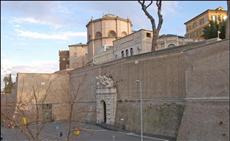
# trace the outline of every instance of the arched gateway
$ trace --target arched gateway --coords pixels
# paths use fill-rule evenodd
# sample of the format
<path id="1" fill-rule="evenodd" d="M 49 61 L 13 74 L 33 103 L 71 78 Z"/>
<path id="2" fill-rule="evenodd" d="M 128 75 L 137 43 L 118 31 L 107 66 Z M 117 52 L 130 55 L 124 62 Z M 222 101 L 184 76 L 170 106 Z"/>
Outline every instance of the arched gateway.
<path id="1" fill-rule="evenodd" d="M 97 81 L 96 98 L 96 102 L 97 102 L 96 106 L 97 114 L 97 123 L 99 124 L 103 124 L 101 123 L 107 124 L 114 125 L 115 119 L 117 100 L 117 91 L 115 86 L 114 85 L 112 78 L 109 77 L 104 75 L 104 76 L 99 75 L 99 76 L 96 77 Z"/>

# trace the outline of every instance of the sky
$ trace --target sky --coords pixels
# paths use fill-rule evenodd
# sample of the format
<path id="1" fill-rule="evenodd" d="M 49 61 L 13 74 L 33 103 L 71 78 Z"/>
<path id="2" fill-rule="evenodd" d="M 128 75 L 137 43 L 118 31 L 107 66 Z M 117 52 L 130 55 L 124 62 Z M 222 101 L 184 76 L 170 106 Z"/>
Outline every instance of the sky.
<path id="1" fill-rule="evenodd" d="M 95 19 L 99 18 L 108 13 L 122 17 L 131 19 L 133 26 L 133 30 L 139 30 L 140 28 L 151 29 L 151 24 L 141 9 L 140 4 L 136 1 L 59 1 L 1 1 L 1 81 L 6 74 L 12 73 L 14 77 L 19 72 L 34 72 L 49 73 L 58 71 L 59 65 L 58 50 L 66 50 L 70 44 L 82 43 L 86 43 L 87 34 L 86 25 L 91 18 Z M 225 1 L 163 1 L 162 6 L 162 11 L 164 20 L 160 34 L 175 34 L 184 36 L 185 32 L 185 28 L 184 23 L 195 16 L 208 9 L 214 9 L 220 6 L 227 10 L 227 5 Z M 156 8 L 155 4 L 150 8 L 150 12 L 157 18 Z"/>

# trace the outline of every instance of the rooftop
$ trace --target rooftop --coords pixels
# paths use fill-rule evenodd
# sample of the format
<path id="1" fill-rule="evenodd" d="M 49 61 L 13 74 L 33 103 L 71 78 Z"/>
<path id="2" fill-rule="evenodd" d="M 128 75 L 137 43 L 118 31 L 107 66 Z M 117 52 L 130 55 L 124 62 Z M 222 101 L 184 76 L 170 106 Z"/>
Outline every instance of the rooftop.
<path id="1" fill-rule="evenodd" d="M 89 46 L 86 44 L 79 43 L 77 44 L 68 45 L 68 47 L 76 47 Z"/>
<path id="2" fill-rule="evenodd" d="M 59 50 L 59 53 L 68 53 L 70 51 L 68 50 Z"/>
<path id="3" fill-rule="evenodd" d="M 128 37 L 139 32 L 143 31 L 152 32 L 151 30 L 144 29 L 140 29 L 136 31 L 133 31 L 132 33 L 125 36 L 117 39 L 112 42 L 116 41 L 127 38 Z"/>
<path id="4" fill-rule="evenodd" d="M 159 36 L 159 38 L 168 37 L 172 37 L 185 38 L 185 37 L 173 34 L 163 34 Z"/>
<path id="5" fill-rule="evenodd" d="M 101 17 L 103 18 L 94 19 L 93 21 L 93 17 L 87 24 L 86 26 L 87 28 L 89 24 L 93 22 L 96 22 L 104 20 L 113 20 L 114 19 L 123 21 L 130 22 L 130 23 L 132 27 L 132 23 L 130 19 L 128 17 L 127 19 L 123 18 L 120 17 L 112 14 L 105 14 L 105 15 Z"/>
<path id="6" fill-rule="evenodd" d="M 101 18 L 110 17 L 117 17 L 115 15 L 111 14 L 106 14 Z"/>
<path id="7" fill-rule="evenodd" d="M 210 9 L 206 10 L 200 14 L 196 16 L 184 23 L 184 24 L 188 24 L 186 23 L 190 22 L 195 19 L 201 16 L 202 15 L 203 15 L 208 12 L 211 11 L 219 11 L 228 12 L 222 8 L 224 7 L 219 7 L 215 9 Z"/>

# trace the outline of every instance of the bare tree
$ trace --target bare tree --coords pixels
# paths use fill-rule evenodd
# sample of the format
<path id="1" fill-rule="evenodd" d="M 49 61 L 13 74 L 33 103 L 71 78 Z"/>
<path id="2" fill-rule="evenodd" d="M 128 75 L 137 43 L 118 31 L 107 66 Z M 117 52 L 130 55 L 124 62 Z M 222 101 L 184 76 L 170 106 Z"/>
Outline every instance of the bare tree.
<path id="1" fill-rule="evenodd" d="M 79 79 L 79 83 L 76 89 L 72 82 L 70 82 L 71 88 L 73 89 L 72 92 L 74 93 L 70 93 L 70 97 L 69 101 L 70 107 L 69 111 L 68 124 L 67 139 L 67 141 L 71 140 L 70 139 L 70 137 L 72 130 L 72 123 L 73 119 L 72 121 L 74 107 L 74 103 L 75 105 L 79 96 L 79 91 L 85 80 L 86 76 L 86 73 L 80 81 Z M 77 111 L 79 115 L 81 113 L 84 111 L 79 111 L 79 110 Z"/>
<path id="2" fill-rule="evenodd" d="M 40 135 L 42 130 L 45 126 L 45 122 L 43 122 L 41 116 L 41 112 L 40 108 L 42 104 L 44 104 L 45 101 L 49 92 L 50 87 L 52 83 L 51 79 L 49 79 L 49 81 L 44 93 L 44 94 L 41 95 L 41 89 L 38 88 L 38 84 L 37 82 L 29 88 L 31 88 L 30 94 L 26 95 L 26 98 L 21 96 L 19 96 L 15 107 L 15 112 L 14 116 L 12 116 L 8 114 L 1 111 L 1 115 L 11 123 L 20 129 L 20 130 L 25 136 L 28 140 L 33 141 L 40 141 Z M 22 88 L 20 91 L 21 94 L 25 93 L 24 92 L 24 80 L 23 78 L 22 84 Z M 23 124 L 21 120 L 23 119 L 21 118 L 25 118 L 27 119 L 26 123 Z M 34 117 L 36 118 L 31 118 Z M 27 121 L 30 120 L 32 121 Z"/>
<path id="3" fill-rule="evenodd" d="M 150 21 L 152 26 L 153 35 L 152 40 L 152 44 L 151 51 L 155 51 L 157 47 L 157 41 L 159 34 L 161 28 L 163 23 L 163 17 L 161 13 L 162 4 L 162 0 L 156 0 L 157 11 L 158 19 L 158 25 L 156 26 L 155 20 L 153 16 L 152 16 L 148 10 L 149 7 L 153 4 L 153 0 L 151 0 L 147 2 L 144 0 L 138 0 L 138 1 L 141 6 L 143 11 Z"/>

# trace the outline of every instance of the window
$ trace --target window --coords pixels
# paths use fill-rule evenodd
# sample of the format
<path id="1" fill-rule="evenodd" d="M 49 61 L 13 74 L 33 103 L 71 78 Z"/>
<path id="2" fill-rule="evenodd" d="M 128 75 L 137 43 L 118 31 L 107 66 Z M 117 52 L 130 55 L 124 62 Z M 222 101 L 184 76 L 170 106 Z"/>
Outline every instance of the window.
<path id="1" fill-rule="evenodd" d="M 130 54 L 132 57 L 133 53 L 133 48 L 130 48 Z"/>
<path id="2" fill-rule="evenodd" d="M 204 24 L 204 18 L 203 18 L 199 20 L 199 24 L 202 25 Z"/>
<path id="3" fill-rule="evenodd" d="M 52 104 L 42 104 L 42 109 L 52 109 Z"/>
<path id="4" fill-rule="evenodd" d="M 127 36 L 127 34 L 124 30 L 121 35 L 122 37 Z"/>
<path id="5" fill-rule="evenodd" d="M 116 37 L 116 32 L 115 31 L 111 31 L 108 33 L 108 37 Z"/>
<path id="6" fill-rule="evenodd" d="M 222 19 L 220 15 L 218 15 L 218 21 L 222 21 Z"/>
<path id="7" fill-rule="evenodd" d="M 126 51 L 126 56 L 130 55 L 129 54 L 128 52 L 129 52 L 127 48 Z"/>
<path id="8" fill-rule="evenodd" d="M 216 21 L 217 20 L 217 16 L 213 15 L 212 14 L 211 19 L 212 21 Z"/>
<path id="9" fill-rule="evenodd" d="M 197 24 L 195 21 L 193 24 L 193 28 L 194 28 L 198 25 Z"/>
<path id="10" fill-rule="evenodd" d="M 121 51 L 121 55 L 123 59 L 124 56 L 124 51 Z"/>
<path id="11" fill-rule="evenodd" d="M 151 33 L 146 33 L 146 37 L 151 37 Z"/>
<path id="12" fill-rule="evenodd" d="M 67 58 L 62 58 L 62 61 L 65 61 L 66 59 Z"/>
<path id="13" fill-rule="evenodd" d="M 102 38 L 102 36 L 101 32 L 96 32 L 95 38 L 97 39 Z"/>

